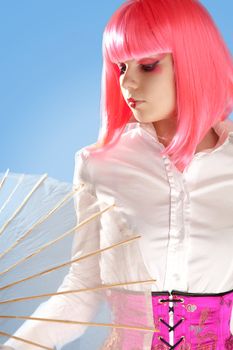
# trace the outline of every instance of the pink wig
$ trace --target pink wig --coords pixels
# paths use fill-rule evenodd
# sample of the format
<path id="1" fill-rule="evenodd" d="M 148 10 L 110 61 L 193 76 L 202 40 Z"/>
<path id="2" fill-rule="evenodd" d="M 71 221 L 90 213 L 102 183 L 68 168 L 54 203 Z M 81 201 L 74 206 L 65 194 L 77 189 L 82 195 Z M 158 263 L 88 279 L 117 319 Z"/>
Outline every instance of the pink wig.
<path id="1" fill-rule="evenodd" d="M 99 137 L 94 149 L 94 153 L 113 146 L 118 140 L 126 124 L 132 116 L 132 112 L 126 103 L 120 91 L 119 79 L 120 73 L 116 62 L 123 62 L 130 59 L 136 59 L 160 53 L 171 52 L 173 57 L 176 86 L 176 109 L 177 113 L 176 132 L 170 143 L 160 155 L 168 155 L 177 168 L 182 171 L 191 162 L 197 146 L 212 126 L 218 122 L 226 119 L 233 109 L 233 63 L 231 55 L 222 37 L 209 13 L 201 3 L 197 0 L 128 0 L 113 14 L 105 29 L 103 37 L 103 59 L 101 107 L 102 126 L 99 133 Z"/>

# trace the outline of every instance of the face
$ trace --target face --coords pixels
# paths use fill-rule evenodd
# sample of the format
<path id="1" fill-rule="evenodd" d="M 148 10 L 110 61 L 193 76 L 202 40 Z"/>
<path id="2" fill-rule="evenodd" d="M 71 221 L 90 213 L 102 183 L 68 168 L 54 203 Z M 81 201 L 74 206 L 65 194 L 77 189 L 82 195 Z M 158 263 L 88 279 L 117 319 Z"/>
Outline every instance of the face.
<path id="1" fill-rule="evenodd" d="M 136 120 L 140 122 L 155 122 L 168 119 L 174 116 L 176 108 L 176 97 L 175 80 L 173 66 L 172 53 L 166 53 L 148 57 L 137 61 L 134 59 L 119 63 L 120 75 L 119 81 L 122 94 L 126 102 L 131 109 Z M 127 99 L 131 97 L 141 102 L 130 103 Z"/>

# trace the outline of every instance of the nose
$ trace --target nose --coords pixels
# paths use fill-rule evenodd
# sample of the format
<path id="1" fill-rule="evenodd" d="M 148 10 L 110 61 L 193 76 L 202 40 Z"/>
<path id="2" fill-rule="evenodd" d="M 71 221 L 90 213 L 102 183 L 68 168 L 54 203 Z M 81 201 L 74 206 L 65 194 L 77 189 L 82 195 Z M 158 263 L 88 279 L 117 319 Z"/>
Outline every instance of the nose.
<path id="1" fill-rule="evenodd" d="M 139 84 L 139 80 L 135 71 L 136 70 L 131 67 L 132 68 L 127 67 L 125 72 L 126 73 L 122 74 L 120 81 L 121 85 L 124 89 L 135 89 L 137 88 Z"/>

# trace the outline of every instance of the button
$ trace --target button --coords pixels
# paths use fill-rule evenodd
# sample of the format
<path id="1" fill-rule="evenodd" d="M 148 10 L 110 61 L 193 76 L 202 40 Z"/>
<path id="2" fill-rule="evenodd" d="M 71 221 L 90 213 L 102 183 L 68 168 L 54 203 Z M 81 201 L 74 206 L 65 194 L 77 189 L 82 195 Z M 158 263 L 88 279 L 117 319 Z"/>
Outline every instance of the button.
<path id="1" fill-rule="evenodd" d="M 179 281 L 180 280 L 180 276 L 178 274 L 174 274 L 173 276 L 174 280 Z"/>
<path id="2" fill-rule="evenodd" d="M 185 194 L 184 191 L 181 191 L 179 195 L 179 199 L 183 200 L 185 198 Z"/>

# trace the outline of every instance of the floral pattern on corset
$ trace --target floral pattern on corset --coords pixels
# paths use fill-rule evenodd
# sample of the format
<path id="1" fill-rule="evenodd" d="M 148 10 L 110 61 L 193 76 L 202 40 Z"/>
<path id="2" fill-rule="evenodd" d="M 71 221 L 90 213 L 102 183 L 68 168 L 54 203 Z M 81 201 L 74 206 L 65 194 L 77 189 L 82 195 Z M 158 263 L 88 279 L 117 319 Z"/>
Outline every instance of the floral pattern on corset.
<path id="1" fill-rule="evenodd" d="M 225 349 L 228 350 L 233 350 L 233 336 L 232 333 L 229 337 L 229 338 L 226 339 L 225 344 Z"/>
<path id="2" fill-rule="evenodd" d="M 220 299 L 220 305 L 227 305 L 227 307 L 231 307 L 232 303 L 232 300 L 229 299 L 227 300 L 228 299 L 224 300 L 226 299 L 222 296 Z"/>
<path id="3" fill-rule="evenodd" d="M 204 336 L 199 337 L 198 342 L 197 350 L 217 350 L 217 338 L 216 334 L 212 333 L 213 332 L 209 332 L 203 335 Z M 208 343 L 211 339 L 211 343 L 208 344 L 207 341 Z"/>
<path id="4" fill-rule="evenodd" d="M 204 308 L 201 312 L 199 319 L 198 325 L 192 325 L 190 326 L 190 330 L 194 333 L 197 338 L 197 350 L 216 350 L 217 348 L 217 335 L 213 332 L 208 332 L 204 333 L 205 329 L 205 324 L 210 314 L 210 309 L 208 308 Z M 179 350 L 184 350 L 181 348 L 179 348 Z M 211 340 L 211 345 L 210 343 Z M 209 344 L 206 343 L 208 342 Z"/>
<path id="5" fill-rule="evenodd" d="M 153 346 L 152 346 L 151 350 L 168 350 L 168 347 L 166 345 L 162 344 L 158 344 Z"/>
<path id="6" fill-rule="evenodd" d="M 153 317 L 154 321 L 154 327 L 159 330 L 160 328 L 160 323 L 159 318 L 161 317 L 157 316 L 154 315 L 154 319 Z"/>
<path id="7" fill-rule="evenodd" d="M 180 350 L 192 350 L 191 345 L 188 341 L 187 343 L 185 339 L 180 346 L 179 349 Z"/>

